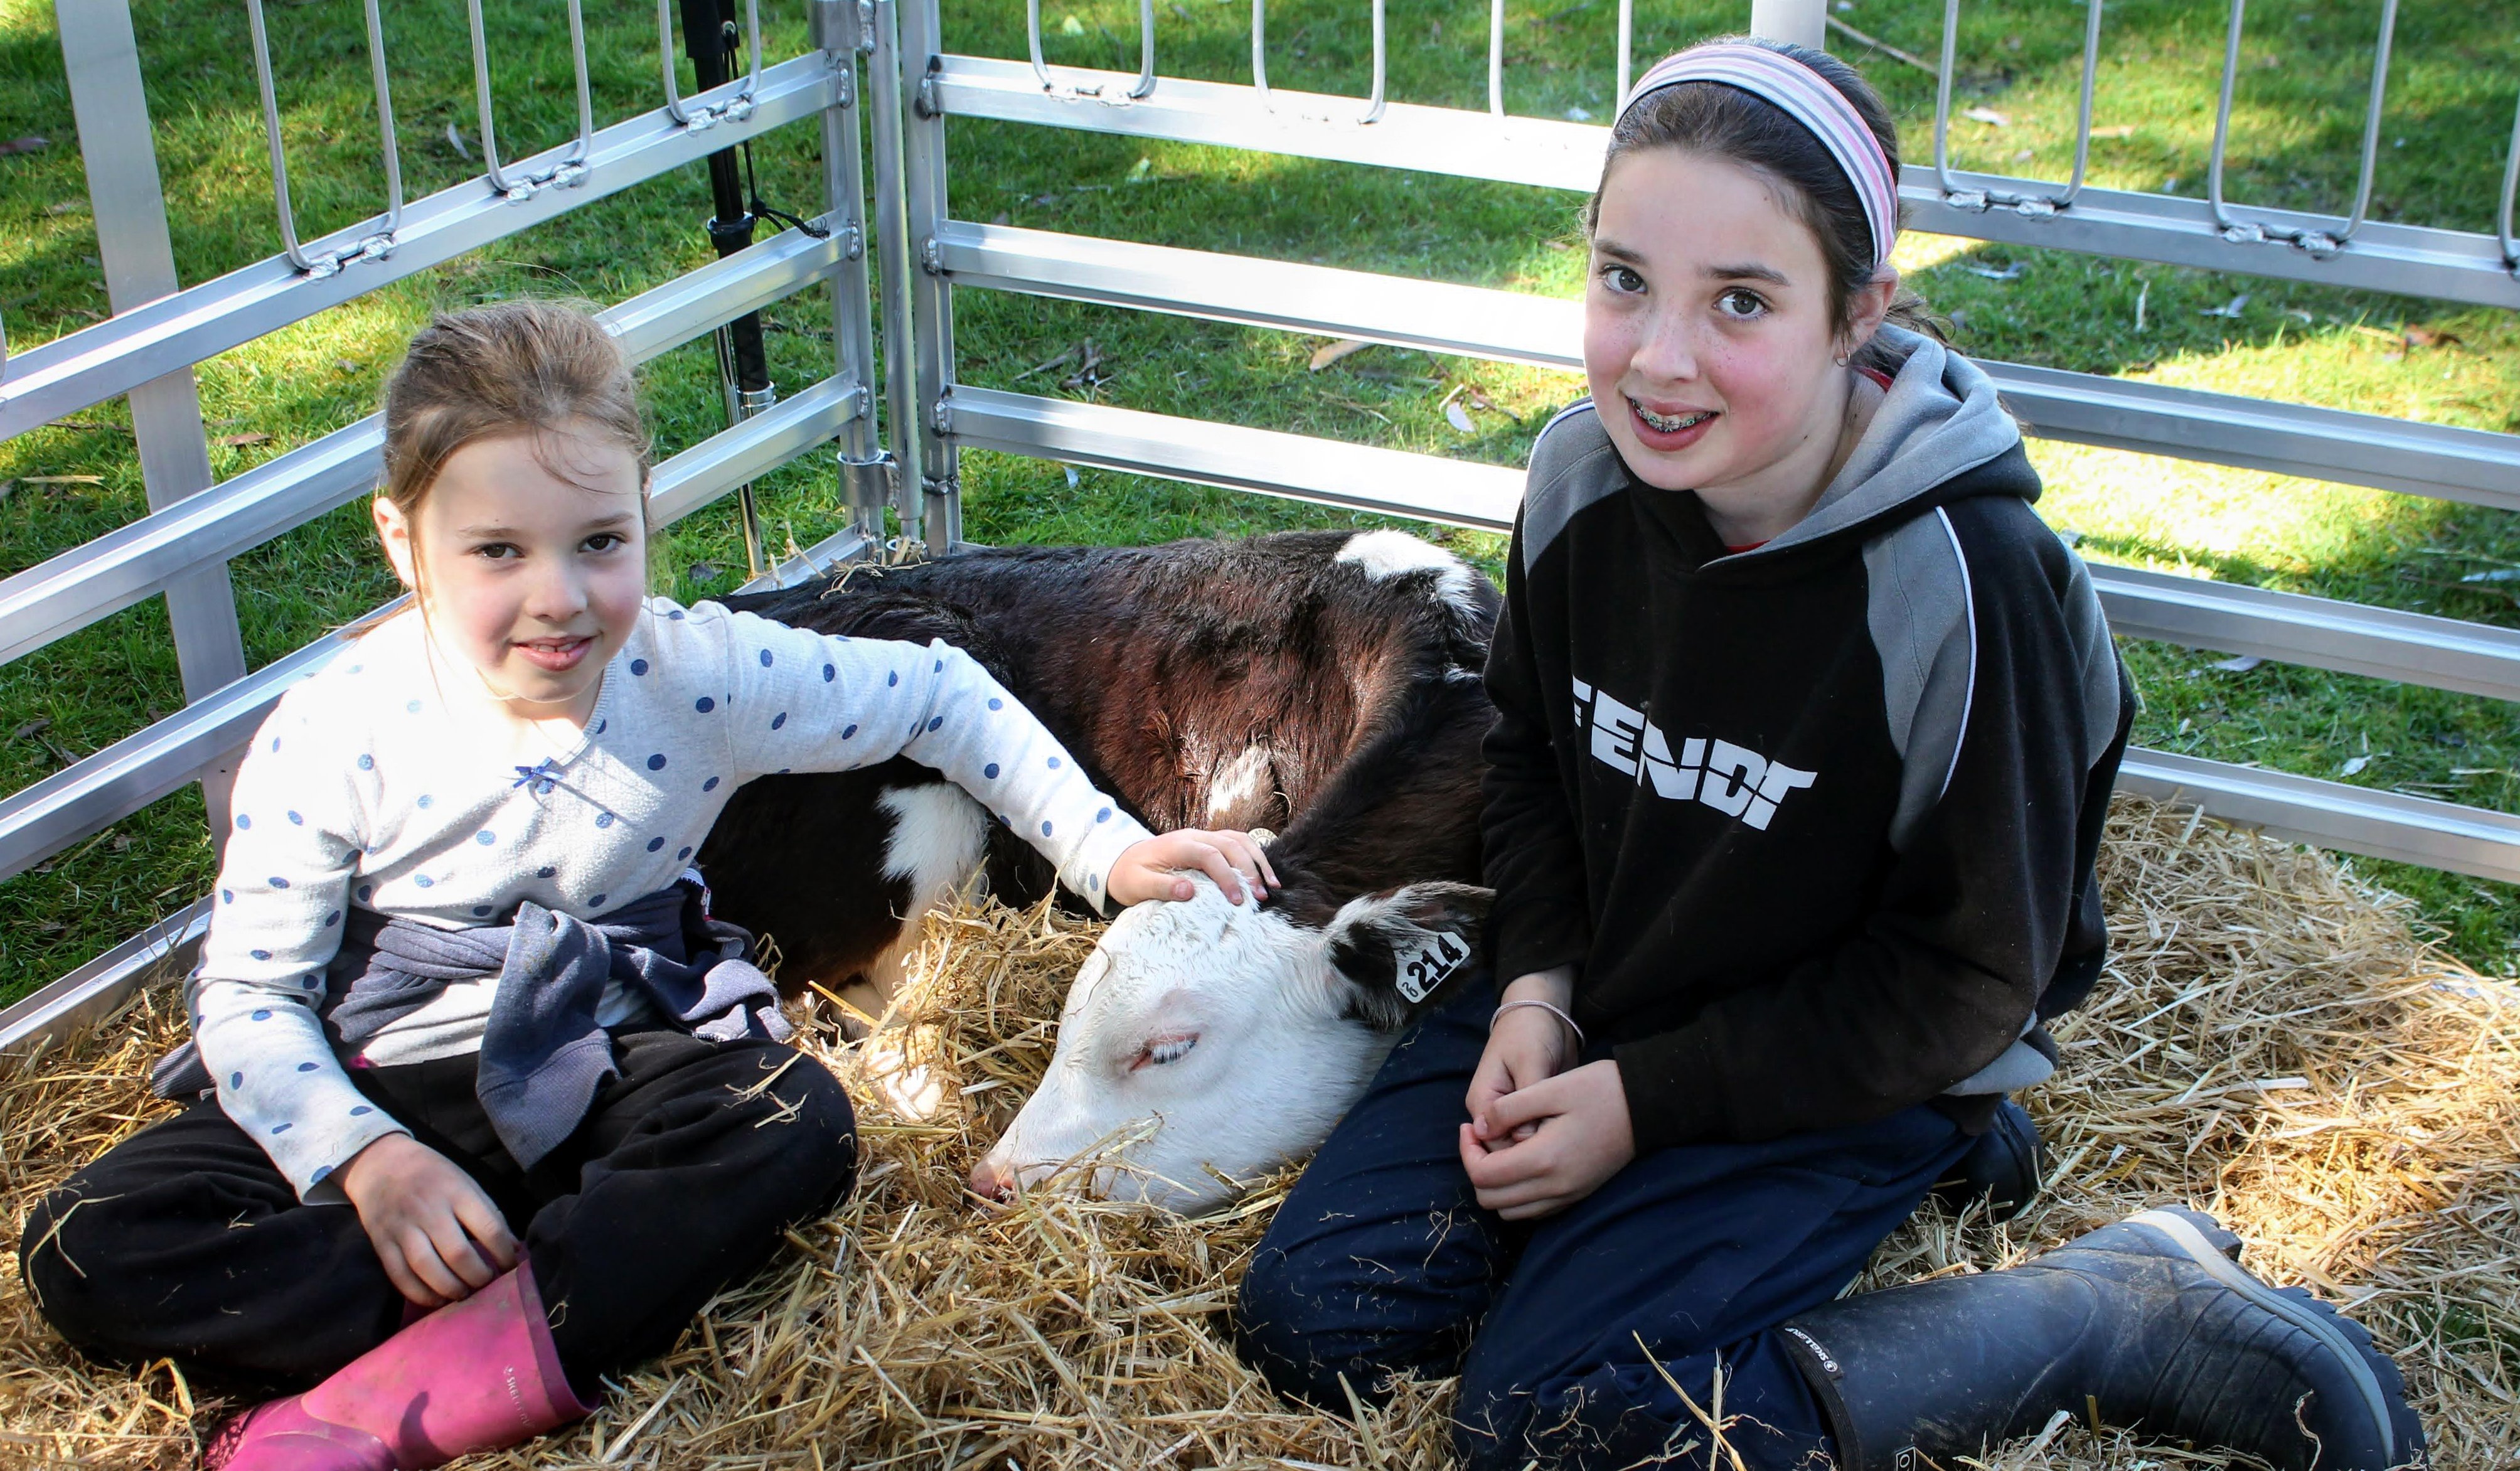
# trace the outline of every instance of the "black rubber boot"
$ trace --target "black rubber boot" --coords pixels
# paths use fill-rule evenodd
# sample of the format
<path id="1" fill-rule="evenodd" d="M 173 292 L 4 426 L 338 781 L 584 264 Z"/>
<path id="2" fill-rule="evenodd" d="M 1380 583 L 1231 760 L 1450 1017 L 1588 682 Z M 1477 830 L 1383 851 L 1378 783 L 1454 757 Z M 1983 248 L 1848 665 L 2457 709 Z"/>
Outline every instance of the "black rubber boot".
<path id="1" fill-rule="evenodd" d="M 2008 1096 L 1999 1106 L 1987 1131 L 1979 1137 L 1947 1178 L 1934 1184 L 1934 1195 L 1958 1211 L 1982 1198 L 1986 1200 L 1988 1221 L 2002 1223 L 2017 1216 L 2035 1200 L 2045 1174 L 2045 1154 L 2036 1127 L 2023 1106 Z"/>
<path id="2" fill-rule="evenodd" d="M 2039 1432 L 2058 1409 L 2083 1417 L 2093 1404 L 2101 1420 L 2160 1437 L 2253 1453 L 2286 1471 L 2377 1471 L 2422 1463 L 2423 1440 L 2397 1368 L 2361 1328 L 2300 1288 L 2271 1288 L 2237 1267 L 2238 1240 L 2202 1213 L 2162 1208 L 2105 1226 L 2009 1270 L 1933 1280 L 1846 1298 L 1782 1324 L 1781 1334 L 1825 1409 L 1839 1446 L 1838 1471 L 1923 1471 L 1925 1457 L 1947 1466 L 2007 1438 Z"/>

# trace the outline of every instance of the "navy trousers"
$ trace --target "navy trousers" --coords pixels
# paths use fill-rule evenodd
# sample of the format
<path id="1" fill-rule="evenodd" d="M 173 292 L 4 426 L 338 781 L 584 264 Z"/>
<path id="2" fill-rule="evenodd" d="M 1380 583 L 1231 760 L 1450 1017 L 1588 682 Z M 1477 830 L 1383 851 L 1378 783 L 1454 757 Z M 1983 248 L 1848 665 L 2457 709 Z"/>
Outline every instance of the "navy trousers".
<path id="1" fill-rule="evenodd" d="M 1534 1223 L 1508 1223 L 1479 1207 L 1458 1157 L 1458 1131 L 1496 998 L 1492 984 L 1477 981 L 1409 1033 L 1300 1179 L 1256 1250 L 1236 1309 L 1237 1347 L 1283 1394 L 1342 1411 L 1348 1389 L 1372 1399 L 1389 1370 L 1461 1375 L 1454 1439 L 1469 1468 L 1713 1465 L 1718 1374 L 1725 1442 L 1755 1471 L 1801 1469 L 1833 1449 L 1821 1409 L 1772 1331 L 1781 1320 L 1833 1299 L 1971 1142 L 1954 1121 L 1924 1105 L 1874 1123 L 1751 1144 L 1697 1144 L 1660 1150 L 1634 1161 L 1573 1208 Z"/>

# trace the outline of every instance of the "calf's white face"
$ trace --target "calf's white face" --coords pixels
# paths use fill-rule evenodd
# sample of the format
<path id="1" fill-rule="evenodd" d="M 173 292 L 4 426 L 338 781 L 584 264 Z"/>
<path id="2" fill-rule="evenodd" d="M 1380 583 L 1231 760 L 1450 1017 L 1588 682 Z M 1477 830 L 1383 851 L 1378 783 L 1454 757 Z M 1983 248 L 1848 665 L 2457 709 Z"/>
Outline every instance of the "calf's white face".
<path id="1" fill-rule="evenodd" d="M 1205 879 L 1191 901 L 1140 903 L 1115 919 L 1070 987 L 1055 1054 L 1041 1086 L 973 1173 L 973 1188 L 992 1194 L 1060 1175 L 1098 1195 L 1146 1200 L 1188 1214 L 1227 1203 L 1251 1179 L 1316 1146 L 1361 1092 L 1393 1043 L 1408 1005 L 1393 989 L 1395 972 L 1427 956 L 1466 958 L 1487 892 L 1457 884 L 1421 884 L 1350 902 L 1324 930 L 1300 926 L 1274 910 L 1231 903 Z"/>

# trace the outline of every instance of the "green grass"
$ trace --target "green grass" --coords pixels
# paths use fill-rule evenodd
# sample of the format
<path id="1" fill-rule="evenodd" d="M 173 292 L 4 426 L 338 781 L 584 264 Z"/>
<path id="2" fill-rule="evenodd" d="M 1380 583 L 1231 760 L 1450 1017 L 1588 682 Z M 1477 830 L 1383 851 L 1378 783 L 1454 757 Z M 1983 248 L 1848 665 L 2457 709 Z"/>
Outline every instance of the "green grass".
<path id="1" fill-rule="evenodd" d="M 2499 430 L 2520 428 L 2520 336 L 2504 312 L 2068 254 L 1916 237 L 1901 260 L 1967 350 L 1984 356 Z M 966 119 L 950 127 L 957 216 L 1570 295 L 1582 272 L 1572 195 Z M 1515 465 L 1547 413 L 1582 391 L 1571 376 L 1376 348 L 1310 373 L 1311 338 L 973 291 L 956 298 L 963 379 Z M 2092 557 L 2510 625 L 2520 583 L 2461 580 L 2520 563 L 2520 533 L 2509 514 L 2244 471 L 2034 441 L 2049 492 L 2041 509 Z M 208 362 L 198 375 L 221 478 L 369 413 L 398 346 L 435 308 L 530 291 L 617 300 L 705 260 L 706 177 L 695 167 L 661 178 Z M 2146 702 L 2138 738 L 2162 747 L 2520 811 L 2520 738 L 2507 704 L 2272 664 L 2227 671 L 2219 654 L 2128 643 Z M 135 8 L 182 279 L 197 282 L 277 250 L 243 9 L 145 0 Z M 49 6 L 0 0 L 0 137 L 48 136 L 50 150 L 0 158 L 0 318 L 21 349 L 107 312 Z M 2483 9 L 2432 7 L 2403 17 L 2374 216 L 2489 229 L 2520 44 Z M 2352 191 L 2374 4 L 2259 8 L 2235 111 L 2231 200 L 2337 209 Z M 0 886 L 0 999 L 41 983 L 201 891 L 211 874 L 197 798 L 183 794 Z M 2095 184 L 2200 194 L 2223 41 L 2220 11 L 2168 0 L 2113 4 L 2096 111 Z M 964 457 L 968 535 L 989 542 L 1128 541 L 1370 521 L 1370 517 L 980 453 Z M 0 742 L 0 790 L 22 786 L 182 704 L 160 604 L 152 601 L 0 669 L 0 738 L 41 720 L 46 730 Z M 379 207 L 377 151 L 356 0 L 272 6 L 301 232 L 310 238 Z M 1961 100 L 2008 120 L 1954 124 L 1957 164 L 2062 178 L 2079 73 L 2080 8 L 2006 0 L 1965 10 Z M 141 513 L 145 502 L 119 402 L 0 445 L 0 574 L 15 572 Z M 232 567 L 250 660 L 263 664 L 379 602 L 391 590 L 355 505 L 258 549 Z M 476 148 L 463 8 L 451 0 L 389 7 L 401 156 L 414 198 L 472 175 L 447 129 Z M 1606 116 L 1611 86 L 1611 0 L 1508 5 L 1508 106 L 1527 113 Z M 492 0 L 503 143 L 512 157 L 565 137 L 572 109 L 560 9 Z M 1391 0 L 1391 96 L 1408 102 L 1484 106 L 1485 6 Z M 1283 87 L 1364 93 L 1365 6 L 1289 0 L 1271 6 L 1271 80 Z M 2482 967 L 2512 969 L 2520 901 L 2508 886 L 2367 863 Z M 653 11 L 623 2 L 588 8 L 600 123 L 655 105 Z M 1246 80 L 1248 8 L 1219 0 L 1165 0 L 1156 11 L 1165 74 Z M 655 361 L 647 374 L 660 454 L 723 426 L 711 356 L 703 343 Z M 743 557 L 725 505 L 674 528 L 660 554 L 664 589 L 687 599 L 731 588 Z M 1135 68 L 1135 5 L 1046 3 L 1053 63 Z M 814 455 L 763 482 L 771 543 L 811 544 L 840 521 L 827 458 Z M 770 312 L 775 376 L 791 389 L 830 372 L 824 301 L 811 292 Z M 814 131 L 796 126 L 755 146 L 767 198 L 799 213 L 820 207 Z M 1640 6 L 1638 59 L 1742 22 L 1744 3 Z M 1909 156 L 1928 156 L 1931 77 L 1839 40 L 1900 110 Z M 947 0 L 955 49 L 1020 57 L 1022 8 L 1009 0 Z M 1862 0 L 1841 18 L 1900 48 L 1931 54 L 1941 8 L 1918 0 Z M 1459 433 L 1440 406 L 1464 381 L 1498 405 Z M 773 60 L 802 45 L 796 7 L 771 0 Z M 1498 538 L 1450 532 L 1451 544 L 1494 568 Z M 1099 372 L 1075 376 L 1090 337 Z M 2247 291 L 2237 317 L 2206 315 Z"/>

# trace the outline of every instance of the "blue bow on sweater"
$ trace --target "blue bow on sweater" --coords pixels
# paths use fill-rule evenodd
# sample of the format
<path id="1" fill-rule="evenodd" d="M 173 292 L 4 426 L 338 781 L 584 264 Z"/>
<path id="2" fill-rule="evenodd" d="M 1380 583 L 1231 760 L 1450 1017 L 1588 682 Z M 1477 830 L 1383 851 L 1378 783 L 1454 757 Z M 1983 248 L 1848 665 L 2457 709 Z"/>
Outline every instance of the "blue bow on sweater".
<path id="1" fill-rule="evenodd" d="M 769 977 L 746 959 L 753 939 L 747 930 L 706 915 L 700 885 L 690 878 L 586 921 L 523 902 L 510 924 L 445 930 L 354 909 L 329 974 L 323 1019 L 338 1048 L 352 1050 L 457 983 L 498 978 L 479 1056 L 476 1094 L 502 1143 L 520 1168 L 530 1168 L 574 1132 L 601 1085 L 616 1074 L 608 1036 L 595 1017 L 608 982 L 616 980 L 644 992 L 670 1020 L 704 1040 L 731 1041 L 750 1036 L 785 1042 L 790 1034 Z M 190 1042 L 153 1069 L 152 1088 L 161 1096 L 182 1096 L 213 1087 Z"/>

